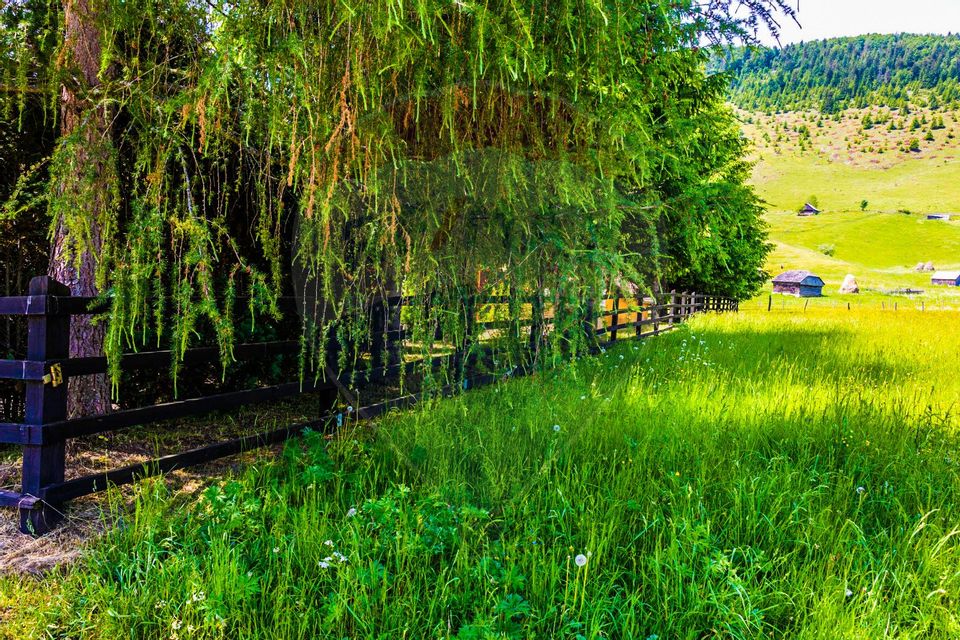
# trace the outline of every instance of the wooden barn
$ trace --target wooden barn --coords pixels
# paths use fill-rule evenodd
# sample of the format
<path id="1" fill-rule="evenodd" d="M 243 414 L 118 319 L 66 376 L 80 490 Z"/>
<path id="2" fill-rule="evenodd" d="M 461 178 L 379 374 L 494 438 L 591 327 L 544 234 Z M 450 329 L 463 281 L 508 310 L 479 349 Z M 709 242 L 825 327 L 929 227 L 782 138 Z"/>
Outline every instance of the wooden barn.
<path id="1" fill-rule="evenodd" d="M 822 290 L 824 286 L 824 281 L 820 278 L 809 271 L 803 270 L 791 270 L 778 275 L 773 281 L 773 292 L 800 297 L 818 297 L 822 296 Z"/>
<path id="2" fill-rule="evenodd" d="M 938 271 L 933 274 L 931 278 L 931 282 L 933 285 L 946 286 L 960 286 L 960 271 Z"/>
<path id="3" fill-rule="evenodd" d="M 805 205 L 798 213 L 799 216 L 803 217 L 819 215 L 821 211 L 808 202 Z"/>

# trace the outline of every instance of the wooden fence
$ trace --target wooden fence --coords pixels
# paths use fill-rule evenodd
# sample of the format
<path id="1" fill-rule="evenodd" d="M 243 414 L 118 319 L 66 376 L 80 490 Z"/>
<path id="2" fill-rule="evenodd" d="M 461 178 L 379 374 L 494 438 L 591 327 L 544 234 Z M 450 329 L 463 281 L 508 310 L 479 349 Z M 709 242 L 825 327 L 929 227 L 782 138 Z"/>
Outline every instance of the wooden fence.
<path id="1" fill-rule="evenodd" d="M 0 298 L 0 316 L 24 316 L 28 324 L 26 358 L 22 360 L 0 360 L 0 379 L 19 381 L 23 388 L 23 416 L 20 422 L 0 422 L 0 443 L 22 446 L 22 477 L 19 491 L 0 490 L 0 506 L 20 509 L 20 530 L 37 535 L 46 532 L 62 518 L 63 505 L 69 500 L 141 478 L 202 463 L 285 440 L 308 428 L 323 429 L 344 423 L 345 415 L 335 407 L 339 396 L 355 410 L 350 417 L 368 419 L 395 408 L 409 406 L 428 394 L 449 394 L 495 381 L 497 375 L 468 370 L 456 356 L 464 350 L 455 348 L 452 357 L 435 356 L 429 364 L 434 371 L 444 368 L 463 379 L 442 388 L 406 395 L 358 408 L 346 381 L 350 376 L 331 374 L 318 381 L 297 381 L 121 410 L 98 416 L 67 418 L 67 380 L 72 377 L 106 373 L 108 364 L 105 357 L 69 358 L 70 316 L 89 314 L 94 300 L 70 296 L 67 287 L 45 276 L 32 279 L 27 296 Z M 68 439 L 292 397 L 307 392 L 319 392 L 329 400 L 330 411 L 313 420 L 266 432 L 253 434 L 102 473 L 67 478 L 65 448 Z M 648 337 L 669 330 L 693 314 L 708 311 L 737 311 L 737 303 L 729 298 L 699 294 L 674 292 L 656 299 L 606 299 L 583 325 L 596 346 L 626 338 Z M 401 307 L 416 304 L 412 299 L 397 296 L 374 302 L 374 333 L 387 336 L 386 349 L 399 351 L 406 339 L 401 320 Z M 300 351 L 300 340 L 240 344 L 234 348 L 237 359 L 256 359 Z M 125 354 L 120 365 L 124 372 L 169 367 L 172 355 L 168 350 Z M 426 363 L 395 358 L 373 360 L 388 364 L 362 372 L 363 381 L 383 381 L 398 378 L 402 368 L 415 368 Z M 509 301 L 504 298 L 484 298 L 472 306 L 471 320 L 480 331 L 503 329 L 504 321 L 484 320 L 478 310 Z M 219 361 L 216 348 L 194 348 L 184 354 L 185 363 L 194 364 Z M 538 348 L 549 322 L 531 319 L 524 329 L 530 331 L 530 348 Z"/>

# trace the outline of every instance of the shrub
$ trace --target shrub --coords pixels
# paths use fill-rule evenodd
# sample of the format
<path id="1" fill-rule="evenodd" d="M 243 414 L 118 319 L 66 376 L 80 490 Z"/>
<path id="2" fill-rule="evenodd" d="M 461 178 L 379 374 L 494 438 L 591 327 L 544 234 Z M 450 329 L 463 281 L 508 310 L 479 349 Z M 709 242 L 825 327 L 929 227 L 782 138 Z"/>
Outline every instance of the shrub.
<path id="1" fill-rule="evenodd" d="M 818 251 L 827 256 L 831 257 L 835 255 L 836 250 L 835 245 L 831 244 L 824 243 L 817 246 Z"/>

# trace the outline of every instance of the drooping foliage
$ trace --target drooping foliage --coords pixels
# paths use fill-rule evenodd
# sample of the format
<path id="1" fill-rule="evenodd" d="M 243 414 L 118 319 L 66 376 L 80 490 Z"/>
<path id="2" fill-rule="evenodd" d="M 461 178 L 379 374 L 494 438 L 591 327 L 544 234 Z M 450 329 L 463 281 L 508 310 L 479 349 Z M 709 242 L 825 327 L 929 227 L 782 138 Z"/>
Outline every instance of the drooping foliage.
<path id="1" fill-rule="evenodd" d="M 584 303 L 624 279 L 708 288 L 744 297 L 754 291 L 765 251 L 755 196 L 744 186 L 743 143 L 724 104 L 723 82 L 706 76 L 707 53 L 698 46 L 747 39 L 760 24 L 771 28 L 776 10 L 791 13 L 785 0 L 734 2 L 564 0 L 546 3 L 517 0 L 315 0 L 83 2 L 84 16 L 102 51 L 97 86 L 81 91 L 63 43 L 63 6 L 49 0 L 9 2 L 2 11 L 4 115 L 17 119 L 29 97 L 40 92 L 50 123 L 56 123 L 61 87 L 77 88 L 88 114 L 110 123 L 108 136 L 64 135 L 49 161 L 48 209 L 53 229 L 65 229 L 71 256 L 88 251 L 92 227 L 103 236 L 95 277 L 112 302 L 106 348 L 114 363 L 122 350 L 165 339 L 179 355 L 204 331 L 215 335 L 229 363 L 239 294 L 252 314 L 277 314 L 277 296 L 292 289 L 299 295 L 307 354 L 324 353 L 331 342 L 355 348 L 369 338 L 370 296 L 395 291 L 432 301 L 411 323 L 426 350 L 439 323 L 447 339 L 461 342 L 471 330 L 465 299 L 478 292 L 526 295 L 547 291 L 559 337 L 569 340 L 582 319 Z M 77 159 L 80 146 L 102 145 L 96 175 Z M 517 303 L 510 311 L 517 320 L 530 309 Z M 93 216 L 83 202 L 95 197 Z"/>
<path id="2" fill-rule="evenodd" d="M 876 104 L 898 108 L 916 101 L 922 94 L 935 104 L 952 104 L 960 99 L 960 35 L 916 35 L 908 34 L 874 35 L 829 39 L 789 45 L 783 48 L 739 48 L 728 52 L 720 66 L 732 76 L 733 100 L 743 108 L 756 110 L 817 108 L 829 113 Z"/>

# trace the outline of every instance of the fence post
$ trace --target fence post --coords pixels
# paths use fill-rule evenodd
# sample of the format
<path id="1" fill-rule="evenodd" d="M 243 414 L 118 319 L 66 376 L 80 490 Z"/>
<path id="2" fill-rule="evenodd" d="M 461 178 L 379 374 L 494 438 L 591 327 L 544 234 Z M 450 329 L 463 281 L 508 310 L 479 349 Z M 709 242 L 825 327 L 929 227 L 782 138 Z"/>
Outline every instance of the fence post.
<path id="1" fill-rule="evenodd" d="M 652 305 L 650 309 L 651 317 L 653 321 L 652 325 L 654 330 L 654 335 L 659 334 L 659 320 L 660 316 L 659 309 L 660 302 L 655 294 L 652 299 Z"/>
<path id="2" fill-rule="evenodd" d="M 65 467 L 65 440 L 35 445 L 24 445 L 21 493 L 44 500 L 43 490 L 46 486 L 64 481 Z M 27 360 L 43 362 L 69 358 L 70 316 L 62 314 L 48 306 L 44 315 L 28 316 Z M 56 384 L 42 381 L 26 381 L 25 424 L 39 426 L 64 420 L 67 416 L 67 385 L 65 380 Z M 61 505 L 41 502 L 34 508 L 20 508 L 20 528 L 22 532 L 38 535 L 48 532 L 62 517 Z M 46 275 L 32 278 L 29 287 L 29 296 L 70 296 L 69 288 Z"/>
<path id="3" fill-rule="evenodd" d="M 614 343 L 617 339 L 617 330 L 616 328 L 619 324 L 619 303 L 620 299 L 619 290 L 614 292 L 613 306 L 611 318 L 611 322 L 610 341 Z"/>

